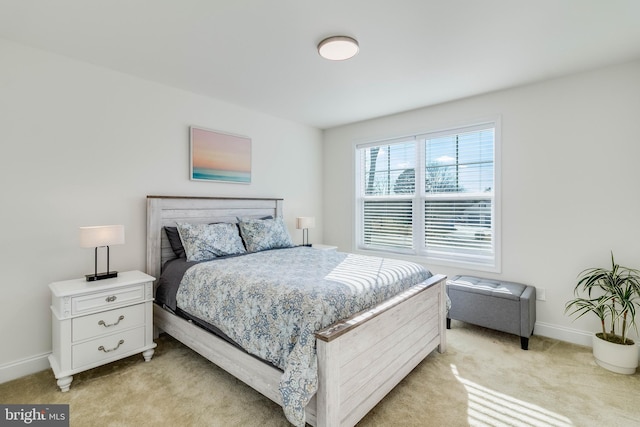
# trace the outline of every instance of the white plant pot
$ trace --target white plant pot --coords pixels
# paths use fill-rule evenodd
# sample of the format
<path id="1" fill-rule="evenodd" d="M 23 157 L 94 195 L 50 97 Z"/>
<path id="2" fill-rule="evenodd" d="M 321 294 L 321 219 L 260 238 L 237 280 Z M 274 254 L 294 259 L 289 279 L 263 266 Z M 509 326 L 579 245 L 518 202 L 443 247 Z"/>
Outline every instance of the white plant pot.
<path id="1" fill-rule="evenodd" d="M 605 369 L 622 374 L 634 374 L 639 363 L 640 349 L 639 345 L 625 345 L 612 343 L 599 338 L 594 333 L 593 338 L 593 354 L 597 364 Z"/>

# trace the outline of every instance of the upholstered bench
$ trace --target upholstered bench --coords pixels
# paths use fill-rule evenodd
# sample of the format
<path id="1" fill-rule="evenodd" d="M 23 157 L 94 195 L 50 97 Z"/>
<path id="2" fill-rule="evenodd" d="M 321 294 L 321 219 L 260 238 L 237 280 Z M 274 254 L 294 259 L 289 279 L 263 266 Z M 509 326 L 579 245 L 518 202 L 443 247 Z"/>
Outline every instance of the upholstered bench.
<path id="1" fill-rule="evenodd" d="M 520 336 L 522 349 L 527 351 L 529 338 L 533 333 L 536 317 L 536 292 L 535 287 L 513 282 L 502 281 L 469 276 L 455 276 L 447 281 L 447 292 L 451 300 L 451 306 L 447 318 L 447 328 L 451 329 L 451 319 L 453 319 Z"/>

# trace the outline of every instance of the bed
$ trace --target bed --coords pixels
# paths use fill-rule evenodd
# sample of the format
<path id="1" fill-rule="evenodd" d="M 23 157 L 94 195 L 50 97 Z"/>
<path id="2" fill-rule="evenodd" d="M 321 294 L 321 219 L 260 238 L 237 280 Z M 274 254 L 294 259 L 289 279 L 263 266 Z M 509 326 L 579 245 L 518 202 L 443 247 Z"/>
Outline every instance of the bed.
<path id="1" fill-rule="evenodd" d="M 289 419 L 293 424 L 302 425 L 306 422 L 315 426 L 353 426 L 368 412 L 419 363 L 434 350 L 445 352 L 446 309 L 445 275 L 431 275 L 418 283 L 366 309 L 322 327 L 311 334 L 317 390 L 303 409 L 302 419 Z M 161 275 L 162 266 L 176 258 L 163 228 L 181 223 L 199 224 L 234 223 L 240 218 L 283 218 L 283 199 L 147 196 L 147 273 L 157 278 Z M 248 353 L 224 337 L 212 333 L 194 322 L 156 305 L 154 309 L 154 325 L 158 333 L 165 332 L 172 336 L 267 397 L 287 409 L 287 394 L 281 390 L 284 369 L 276 363 L 268 363 Z M 261 257 L 282 256 L 287 250 L 300 256 L 300 251 L 327 252 L 308 248 L 281 249 L 280 254 L 262 253 Z M 344 259 L 347 254 L 323 255 L 324 259 Z M 239 262 L 231 259 L 229 265 Z"/>

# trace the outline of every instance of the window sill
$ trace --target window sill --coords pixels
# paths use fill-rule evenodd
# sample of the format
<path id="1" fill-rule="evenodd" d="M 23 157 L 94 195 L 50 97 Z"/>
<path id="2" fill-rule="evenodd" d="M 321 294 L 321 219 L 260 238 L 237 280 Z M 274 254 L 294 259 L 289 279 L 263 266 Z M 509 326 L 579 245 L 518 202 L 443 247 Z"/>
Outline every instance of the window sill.
<path id="1" fill-rule="evenodd" d="M 501 273 L 501 269 L 499 266 L 476 263 L 460 260 L 446 259 L 421 255 L 410 254 L 398 252 L 356 248 L 353 252 L 361 255 L 365 255 L 397 259 L 414 262 L 424 265 L 428 265 L 431 270 L 434 267 L 440 266 L 449 268 L 453 267 L 470 271 L 474 271 L 496 273 Z"/>

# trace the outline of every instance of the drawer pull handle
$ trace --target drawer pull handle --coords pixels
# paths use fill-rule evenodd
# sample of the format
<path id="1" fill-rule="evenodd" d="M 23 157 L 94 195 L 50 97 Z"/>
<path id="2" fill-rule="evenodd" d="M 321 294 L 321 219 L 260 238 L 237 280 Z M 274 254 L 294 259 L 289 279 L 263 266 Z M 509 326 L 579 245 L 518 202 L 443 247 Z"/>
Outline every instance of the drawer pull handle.
<path id="1" fill-rule="evenodd" d="M 104 346 L 102 346 L 98 347 L 98 350 L 106 353 L 117 350 L 123 343 L 124 345 L 124 340 L 120 339 L 116 347 L 111 349 L 105 349 Z"/>
<path id="2" fill-rule="evenodd" d="M 114 296 L 110 296 L 105 299 L 106 302 L 114 302 L 117 298 L 117 296 L 113 295 Z"/>
<path id="3" fill-rule="evenodd" d="M 124 315 L 120 315 L 115 323 L 109 324 L 107 324 L 102 320 L 99 321 L 98 324 L 103 326 L 106 328 L 117 325 L 125 318 Z"/>

